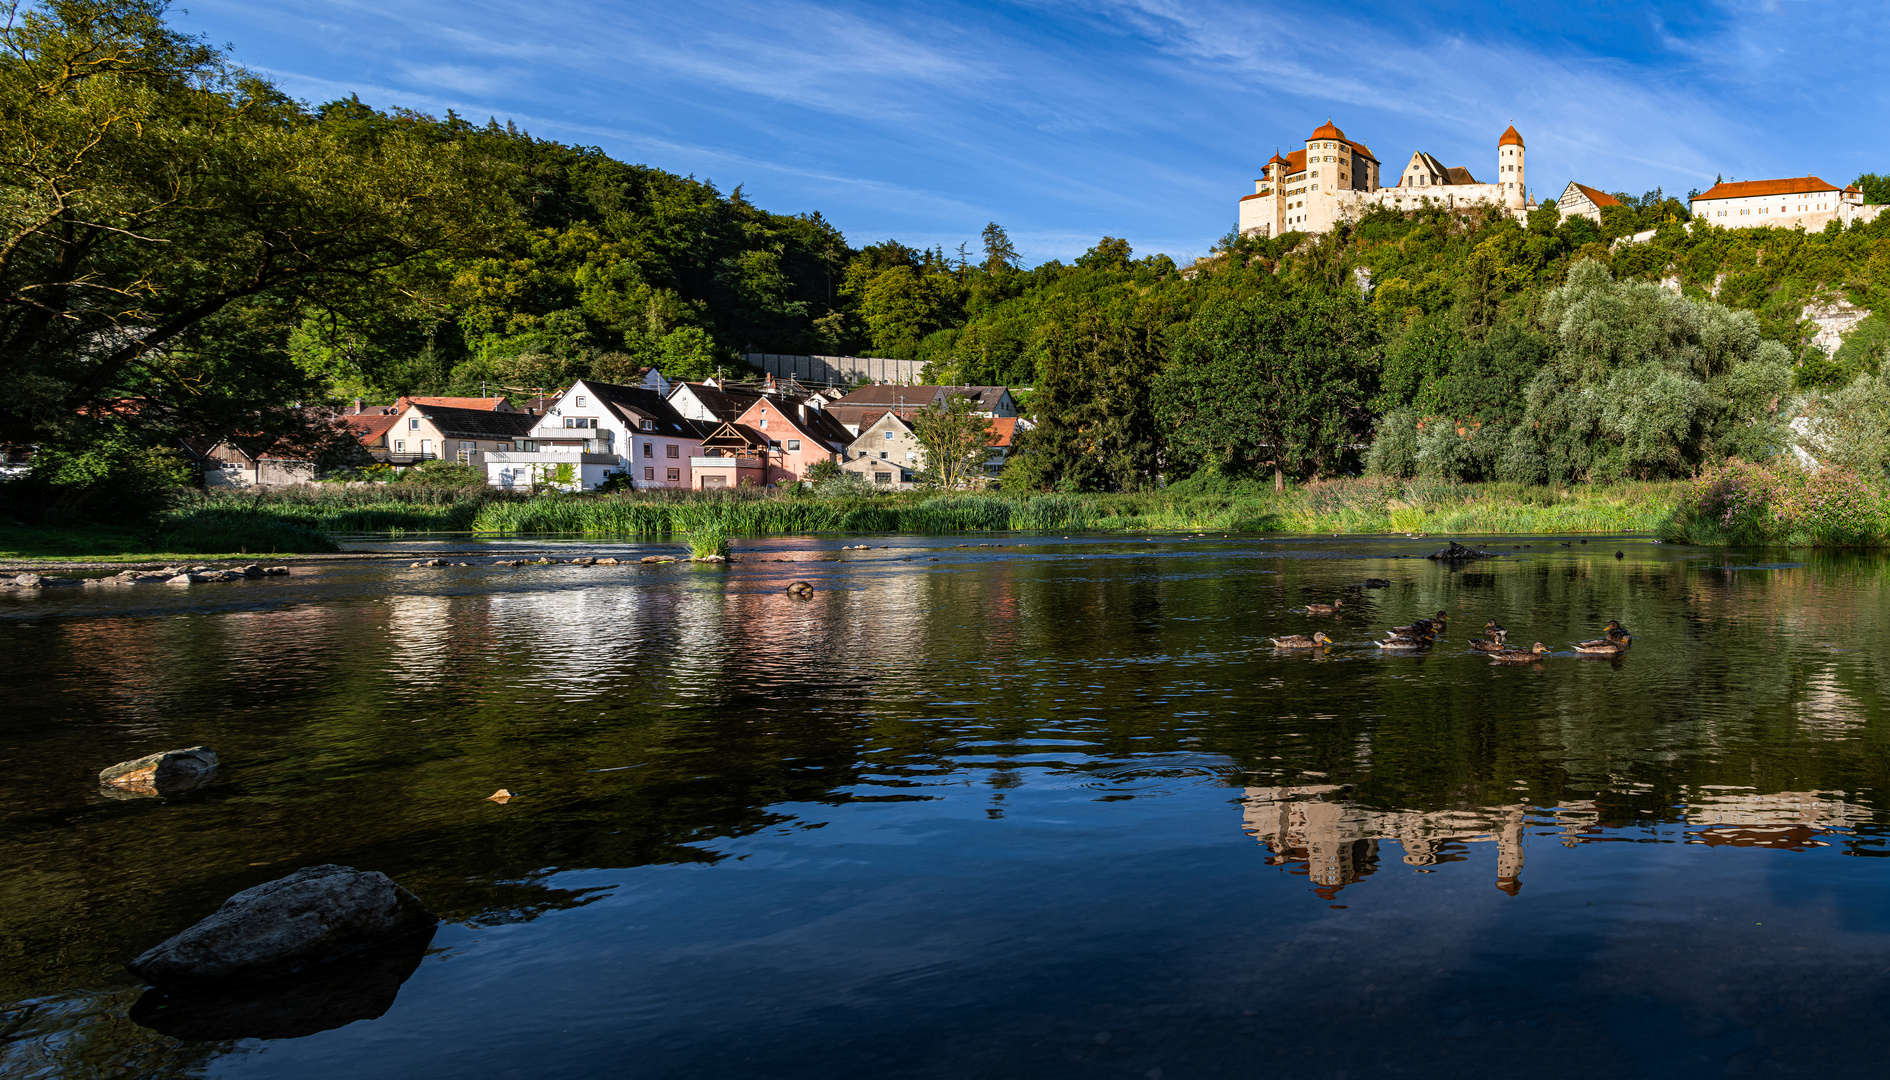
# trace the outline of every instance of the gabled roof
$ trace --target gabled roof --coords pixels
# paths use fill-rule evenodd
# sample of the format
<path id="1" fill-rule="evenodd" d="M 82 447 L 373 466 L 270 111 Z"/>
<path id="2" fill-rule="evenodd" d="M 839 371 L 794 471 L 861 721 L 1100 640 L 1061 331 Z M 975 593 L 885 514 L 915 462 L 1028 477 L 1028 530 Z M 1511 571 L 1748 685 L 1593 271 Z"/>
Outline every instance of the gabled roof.
<path id="1" fill-rule="evenodd" d="M 398 419 L 396 412 L 355 414 L 342 417 L 343 422 L 350 432 L 358 440 L 365 444 L 381 438 L 394 426 Z"/>
<path id="2" fill-rule="evenodd" d="M 1569 186 L 1577 190 L 1598 207 L 1621 205 L 1617 199 L 1610 195 L 1593 188 L 1571 181 Z"/>
<path id="3" fill-rule="evenodd" d="M 1008 387 L 998 386 L 945 386 L 940 388 L 944 396 L 953 397 L 970 397 L 976 400 L 980 408 L 990 412 L 995 410 L 1007 392 Z"/>
<path id="4" fill-rule="evenodd" d="M 993 417 L 988 428 L 987 447 L 1009 447 L 1014 443 L 1019 417 Z"/>
<path id="5" fill-rule="evenodd" d="M 855 437 L 852 441 L 857 442 L 861 439 L 865 438 L 869 430 L 877 427 L 882 419 L 891 418 L 895 425 L 910 435 L 913 429 L 903 416 L 896 410 L 889 409 L 876 414 L 870 413 L 862 413 L 859 421 L 860 435 Z"/>
<path id="6" fill-rule="evenodd" d="M 748 449 L 768 446 L 768 440 L 765 435 L 748 426 L 729 422 L 724 422 L 714 426 L 702 439 L 704 448 L 727 448 Z"/>
<path id="7" fill-rule="evenodd" d="M 763 396 L 759 389 L 726 385 L 719 387 L 706 382 L 682 382 L 702 405 L 719 420 L 734 420 L 744 413 L 756 400 Z"/>
<path id="8" fill-rule="evenodd" d="M 1305 171 L 1307 165 L 1307 151 L 1303 148 L 1291 151 L 1286 155 L 1288 174 Z"/>
<path id="9" fill-rule="evenodd" d="M 1477 184 L 1478 182 L 1466 167 L 1453 167 L 1447 170 L 1447 181 L 1453 185 L 1464 185 Z"/>
<path id="10" fill-rule="evenodd" d="M 1736 198 L 1828 192 L 1841 192 L 1839 188 L 1815 176 L 1806 177 L 1740 182 L 1723 182 L 1696 197 L 1693 201 L 1701 201 Z"/>
<path id="11" fill-rule="evenodd" d="M 1365 144 L 1355 141 L 1351 141 L 1350 144 L 1354 151 L 1360 156 L 1375 163 L 1383 164 L 1372 153 Z"/>
<path id="12" fill-rule="evenodd" d="M 432 423 L 442 435 L 463 438 L 514 439 L 524 438 L 540 418 L 531 414 L 413 404 L 410 408 Z M 395 420 L 407 414 L 405 409 Z"/>
<path id="13" fill-rule="evenodd" d="M 401 398 L 396 404 L 396 410 L 408 403 L 468 410 L 491 411 L 502 411 L 506 403 L 505 397 L 410 396 Z"/>
<path id="14" fill-rule="evenodd" d="M 838 419 L 831 415 L 823 408 L 809 407 L 805 402 L 767 397 L 750 406 L 750 413 L 765 405 L 770 407 L 773 414 L 784 418 L 799 431 L 802 436 L 820 443 L 835 451 L 843 449 L 855 438 Z"/>
<path id="15" fill-rule="evenodd" d="M 571 388 L 584 387 L 632 430 L 645 430 L 641 424 L 646 418 L 654 423 L 653 432 L 688 438 L 701 438 L 705 429 L 703 425 L 682 416 L 669 401 L 655 391 L 642 387 L 583 380 Z"/>

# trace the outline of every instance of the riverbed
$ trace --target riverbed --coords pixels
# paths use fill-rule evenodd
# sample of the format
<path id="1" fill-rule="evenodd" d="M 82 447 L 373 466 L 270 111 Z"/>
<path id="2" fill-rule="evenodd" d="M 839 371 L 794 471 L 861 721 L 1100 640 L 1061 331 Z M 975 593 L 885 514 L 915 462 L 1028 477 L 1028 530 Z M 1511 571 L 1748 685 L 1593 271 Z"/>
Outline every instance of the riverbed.
<path id="1" fill-rule="evenodd" d="M 1890 848 L 1887 844 L 1890 557 L 1707 550 L 1619 538 L 1485 537 L 1502 555 L 1457 566 L 1423 560 L 1438 538 L 1003 536 L 738 540 L 732 565 L 632 562 L 677 545 L 583 542 L 526 545 L 556 558 L 614 557 L 621 566 L 494 566 L 475 546 L 415 543 L 399 558 L 300 565 L 290 577 L 215 584 L 18 591 L 0 596 L 0 747 L 0 1075 L 13 1076 L 413 1077 L 1192 1077 L 1852 1075 L 1877 1067 L 1890 1023 Z M 431 940 L 362 974 L 186 1017 L 154 1005 L 123 963 L 245 888 L 321 862 L 385 871 L 443 918 Z M 97 770 L 143 753 L 198 743 L 223 757 L 214 783 L 170 798 L 115 798 L 98 791 Z M 1487 618 L 1553 650 L 1541 664 L 1495 665 L 1465 647 Z M 1450 627 L 1428 654 L 1387 656 L 1370 639 L 1442 609 Z M 1569 649 L 1616 618 L 1636 636 L 1623 658 L 1583 659 Z M 1336 642 L 1328 651 L 1280 652 L 1268 637 L 1321 630 Z M 473 566 L 410 568 L 449 551 Z M 1343 597 L 1338 617 L 1303 613 Z"/>

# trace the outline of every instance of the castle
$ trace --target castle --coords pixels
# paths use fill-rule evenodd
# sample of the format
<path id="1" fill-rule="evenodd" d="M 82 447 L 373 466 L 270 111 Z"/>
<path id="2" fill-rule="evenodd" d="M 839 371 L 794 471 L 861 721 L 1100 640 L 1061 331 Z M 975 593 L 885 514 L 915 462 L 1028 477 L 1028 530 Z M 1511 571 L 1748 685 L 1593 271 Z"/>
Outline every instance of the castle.
<path id="1" fill-rule="evenodd" d="M 1270 237 L 1289 232 L 1323 233 L 1343 219 L 1355 219 L 1375 205 L 1414 210 L 1428 204 L 1454 208 L 1482 205 L 1501 207 L 1519 219 L 1537 207 L 1526 189 L 1526 148 L 1523 138 L 1512 125 L 1498 139 L 1495 183 L 1481 183 L 1465 167 L 1446 167 L 1434 156 L 1417 150 L 1389 187 L 1380 185 L 1380 163 L 1365 145 L 1349 138 L 1329 120 L 1306 138 L 1305 149 L 1271 157 L 1253 193 L 1240 199 L 1238 230 Z"/>

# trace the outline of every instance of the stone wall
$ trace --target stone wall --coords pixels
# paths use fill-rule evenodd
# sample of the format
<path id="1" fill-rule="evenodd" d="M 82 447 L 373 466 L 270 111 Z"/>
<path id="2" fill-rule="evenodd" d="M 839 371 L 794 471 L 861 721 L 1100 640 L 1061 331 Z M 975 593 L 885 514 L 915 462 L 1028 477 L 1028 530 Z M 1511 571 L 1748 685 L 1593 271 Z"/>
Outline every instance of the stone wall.
<path id="1" fill-rule="evenodd" d="M 749 363 L 778 379 L 792 378 L 804 385 L 852 386 L 864 379 L 873 383 L 918 384 L 924 364 L 920 361 L 867 357 L 748 353 L 745 357 Z"/>

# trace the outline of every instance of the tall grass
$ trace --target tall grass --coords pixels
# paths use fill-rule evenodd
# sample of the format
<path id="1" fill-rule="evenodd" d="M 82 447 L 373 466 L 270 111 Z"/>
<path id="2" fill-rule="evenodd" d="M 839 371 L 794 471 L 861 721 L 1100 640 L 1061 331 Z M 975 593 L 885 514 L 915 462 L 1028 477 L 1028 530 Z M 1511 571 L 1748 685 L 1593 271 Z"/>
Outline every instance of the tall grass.
<path id="1" fill-rule="evenodd" d="M 202 519 L 233 523 L 240 520 L 292 523 L 325 533 L 373 533 L 397 531 L 467 531 L 483 508 L 489 504 L 523 500 L 523 495 L 479 487 L 425 485 L 404 483 L 351 486 L 326 485 L 194 492 L 184 496 L 164 516 L 165 524 Z"/>

